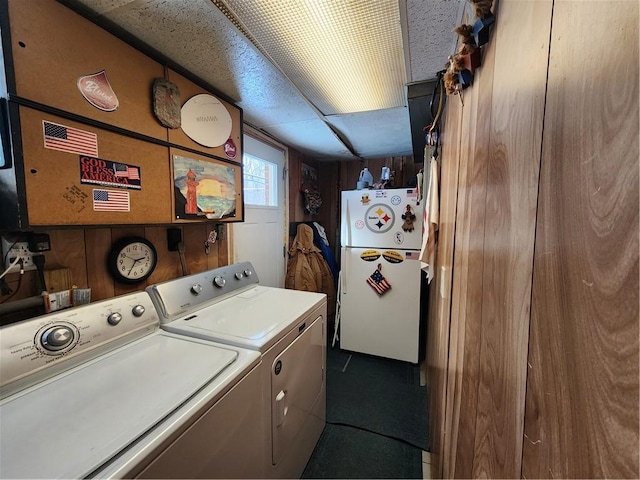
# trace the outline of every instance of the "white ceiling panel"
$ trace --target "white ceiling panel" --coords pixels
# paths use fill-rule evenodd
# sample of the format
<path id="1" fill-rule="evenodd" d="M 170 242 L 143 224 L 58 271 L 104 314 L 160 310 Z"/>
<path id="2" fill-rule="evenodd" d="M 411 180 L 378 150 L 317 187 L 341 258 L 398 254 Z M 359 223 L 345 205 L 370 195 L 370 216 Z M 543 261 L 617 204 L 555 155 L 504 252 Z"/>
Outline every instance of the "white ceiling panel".
<path id="1" fill-rule="evenodd" d="M 410 62 L 409 83 L 418 82 L 435 78 L 438 71 L 442 70 L 448 60 L 448 56 L 454 53 L 455 49 L 456 36 L 453 31 L 461 17 L 461 9 L 465 2 L 464 0 L 407 0 L 407 22 Z"/>
<path id="2" fill-rule="evenodd" d="M 354 157 L 346 147 L 339 140 L 322 119 L 308 121 L 284 123 L 263 128 L 267 133 L 278 139 L 284 144 L 291 145 L 294 143 L 299 143 L 297 149 L 302 153 L 320 159 L 353 159 Z"/>
<path id="3" fill-rule="evenodd" d="M 346 137 L 351 140 L 353 149 L 363 158 L 375 158 L 391 156 L 409 156 L 413 155 L 410 129 L 406 128 L 409 123 L 409 116 L 407 107 L 389 109 L 343 115 L 328 116 L 326 120 Z M 403 151 L 402 146 L 407 146 Z"/>

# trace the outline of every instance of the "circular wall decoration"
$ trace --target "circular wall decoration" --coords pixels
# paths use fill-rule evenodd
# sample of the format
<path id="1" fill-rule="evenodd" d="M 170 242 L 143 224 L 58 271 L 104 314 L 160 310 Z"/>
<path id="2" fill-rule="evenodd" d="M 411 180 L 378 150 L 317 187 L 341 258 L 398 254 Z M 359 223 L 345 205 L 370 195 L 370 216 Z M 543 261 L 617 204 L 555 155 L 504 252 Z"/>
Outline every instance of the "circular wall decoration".
<path id="1" fill-rule="evenodd" d="M 209 147 L 216 147 L 222 145 L 229 139 L 232 128 L 232 120 L 230 115 L 225 106 L 214 96 L 207 94 L 200 94 L 192 97 L 182 106 L 181 113 L 181 127 L 185 134 L 199 144 Z"/>

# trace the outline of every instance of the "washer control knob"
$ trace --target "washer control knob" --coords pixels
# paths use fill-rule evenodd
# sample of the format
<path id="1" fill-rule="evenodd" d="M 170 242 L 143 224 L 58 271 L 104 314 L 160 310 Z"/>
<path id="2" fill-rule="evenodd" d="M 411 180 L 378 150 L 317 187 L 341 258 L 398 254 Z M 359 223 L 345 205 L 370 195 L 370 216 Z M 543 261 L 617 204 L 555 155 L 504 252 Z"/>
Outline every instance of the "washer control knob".
<path id="1" fill-rule="evenodd" d="M 250 277 L 254 274 L 253 273 L 250 269 L 245 269 L 244 272 L 243 272 L 246 277 Z"/>
<path id="2" fill-rule="evenodd" d="M 202 291 L 202 286 L 199 284 L 196 284 L 192 285 L 190 290 L 192 294 L 196 295 L 196 296 L 200 294 Z"/>
<path id="3" fill-rule="evenodd" d="M 70 345 L 74 338 L 74 331 L 69 327 L 60 325 L 56 325 L 46 330 L 41 337 L 41 344 L 46 350 L 53 351 L 61 350 Z"/>
<path id="4" fill-rule="evenodd" d="M 235 274 L 235 278 L 239 280 L 241 280 L 243 277 L 243 272 L 236 272 Z"/>
<path id="5" fill-rule="evenodd" d="M 122 316 L 119 312 L 115 312 L 110 314 L 107 318 L 108 323 L 111 325 L 115 325 L 119 324 L 123 317 Z"/>
<path id="6" fill-rule="evenodd" d="M 134 306 L 132 310 L 133 315 L 136 317 L 140 317 L 144 314 L 145 310 L 145 308 L 143 305 L 137 304 L 139 305 Z"/>
<path id="7" fill-rule="evenodd" d="M 218 287 L 218 288 L 222 288 L 225 286 L 226 282 L 226 281 L 223 277 L 219 276 L 216 276 L 213 281 L 214 285 Z"/>

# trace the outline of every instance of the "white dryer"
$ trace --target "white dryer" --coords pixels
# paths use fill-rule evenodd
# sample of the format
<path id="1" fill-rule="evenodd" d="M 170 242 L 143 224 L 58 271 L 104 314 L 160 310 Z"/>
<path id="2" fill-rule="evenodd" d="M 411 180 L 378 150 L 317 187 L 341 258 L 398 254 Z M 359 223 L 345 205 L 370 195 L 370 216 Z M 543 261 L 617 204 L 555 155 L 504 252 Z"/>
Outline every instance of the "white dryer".
<path id="1" fill-rule="evenodd" d="M 159 329 L 159 319 L 148 293 L 138 292 L 5 326 L 0 329 L 0 424 L 0 478 L 201 478 L 260 477 L 263 470 L 261 418 L 259 355 L 253 351 L 170 333 Z"/>
<path id="2" fill-rule="evenodd" d="M 263 476 L 270 478 L 300 478 L 325 425 L 326 396 L 325 377 L 326 349 L 326 296 L 322 294 L 261 286 L 251 264 L 243 262 L 151 286 L 148 290 L 160 314 L 162 328 L 170 332 L 255 350 L 261 353 L 263 412 L 265 425 L 264 452 L 265 462 Z"/>

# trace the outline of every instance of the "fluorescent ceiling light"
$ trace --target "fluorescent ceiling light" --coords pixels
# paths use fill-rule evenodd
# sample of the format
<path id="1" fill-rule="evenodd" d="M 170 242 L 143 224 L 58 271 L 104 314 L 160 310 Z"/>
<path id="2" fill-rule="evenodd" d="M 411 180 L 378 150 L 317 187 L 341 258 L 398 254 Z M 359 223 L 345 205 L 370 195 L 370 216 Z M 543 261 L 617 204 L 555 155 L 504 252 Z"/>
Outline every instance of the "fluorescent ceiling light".
<path id="1" fill-rule="evenodd" d="M 323 115 L 344 114 L 404 106 L 406 77 L 399 6 L 399 0 L 211 0 L 251 40 Z"/>

